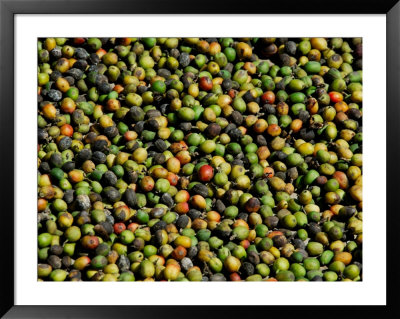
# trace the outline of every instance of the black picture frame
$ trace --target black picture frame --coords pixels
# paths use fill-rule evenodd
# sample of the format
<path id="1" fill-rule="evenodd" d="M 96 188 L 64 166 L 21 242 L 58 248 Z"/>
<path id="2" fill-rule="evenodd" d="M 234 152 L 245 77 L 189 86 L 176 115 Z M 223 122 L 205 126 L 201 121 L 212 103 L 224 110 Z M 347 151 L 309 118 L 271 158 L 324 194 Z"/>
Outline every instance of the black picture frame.
<path id="1" fill-rule="evenodd" d="M 400 99 L 399 81 L 400 63 L 400 3 L 396 0 L 379 1 L 365 0 L 338 0 L 330 4 L 319 0 L 297 1 L 248 1 L 240 4 L 203 0 L 198 3 L 179 0 L 138 0 L 134 1 L 118 0 L 0 0 L 0 150 L 4 152 L 0 159 L 0 179 L 3 183 L 0 194 L 2 204 L 0 221 L 3 240 L 0 265 L 0 315 L 6 318 L 95 318 L 130 317 L 141 318 L 165 316 L 169 317 L 188 316 L 192 318 L 203 317 L 240 317 L 259 314 L 303 317 L 311 313 L 330 317 L 353 318 L 369 315 L 385 318 L 392 318 L 400 316 L 396 293 L 399 283 L 399 277 L 396 273 L 396 250 L 399 242 L 396 227 L 399 223 L 396 201 L 396 181 L 400 177 L 395 165 L 400 162 L 400 149 L 396 140 L 400 134 L 400 108 L 398 107 Z M 382 279 L 387 281 L 387 306 L 286 306 L 282 313 L 282 307 L 248 306 L 110 306 L 15 306 L 14 269 L 14 249 L 13 242 L 15 225 L 14 220 L 14 195 L 18 190 L 14 189 L 15 166 L 14 161 L 14 123 L 16 119 L 14 113 L 14 14 L 68 14 L 155 14 L 235 14 L 239 13 L 254 14 L 266 13 L 271 14 L 386 14 L 387 24 L 386 34 L 387 52 L 386 70 L 387 92 L 386 144 L 387 150 L 386 172 L 381 171 L 377 162 L 377 174 L 387 174 L 387 227 L 386 238 L 377 234 L 376 241 L 387 241 L 387 277 Z M 377 133 L 384 137 L 384 133 L 377 128 Z M 342 294 L 347 295 L 345 286 Z"/>

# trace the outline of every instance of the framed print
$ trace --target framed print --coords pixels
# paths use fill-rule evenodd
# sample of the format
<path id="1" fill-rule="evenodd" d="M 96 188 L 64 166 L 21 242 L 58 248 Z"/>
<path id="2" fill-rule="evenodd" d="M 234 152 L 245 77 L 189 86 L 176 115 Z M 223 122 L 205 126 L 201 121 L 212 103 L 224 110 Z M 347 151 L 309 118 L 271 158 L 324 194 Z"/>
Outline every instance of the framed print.
<path id="1" fill-rule="evenodd" d="M 395 201 L 396 179 L 399 86 L 399 3 L 391 0 L 380 6 L 368 1 L 339 2 L 328 9 L 320 2 L 301 3 L 290 0 L 287 7 L 275 2 L 229 6 L 208 1 L 196 4 L 173 1 L 0 1 L 1 130 L 3 197 L 2 224 L 4 233 L 1 294 L 1 315 L 5 318 L 87 318 L 179 316 L 186 311 L 192 317 L 282 313 L 283 306 L 288 315 L 316 311 L 349 317 L 370 313 L 396 318 L 395 290 L 398 280 L 394 272 L 397 239 L 394 229 L 397 222 Z"/>

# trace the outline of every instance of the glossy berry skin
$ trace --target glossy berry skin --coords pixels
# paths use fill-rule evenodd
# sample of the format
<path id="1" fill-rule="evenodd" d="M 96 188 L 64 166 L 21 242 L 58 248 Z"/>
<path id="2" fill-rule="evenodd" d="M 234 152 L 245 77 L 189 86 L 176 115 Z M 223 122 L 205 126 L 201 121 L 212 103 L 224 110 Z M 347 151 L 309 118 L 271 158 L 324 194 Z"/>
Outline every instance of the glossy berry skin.
<path id="1" fill-rule="evenodd" d="M 207 91 L 211 90 L 213 86 L 211 79 L 206 76 L 202 77 L 201 77 L 199 82 L 199 86 L 202 90 Z"/>
<path id="2" fill-rule="evenodd" d="M 199 178 L 199 180 L 203 182 L 207 182 L 211 180 L 213 178 L 214 174 L 213 168 L 209 165 L 203 165 L 200 169 L 198 174 Z"/>

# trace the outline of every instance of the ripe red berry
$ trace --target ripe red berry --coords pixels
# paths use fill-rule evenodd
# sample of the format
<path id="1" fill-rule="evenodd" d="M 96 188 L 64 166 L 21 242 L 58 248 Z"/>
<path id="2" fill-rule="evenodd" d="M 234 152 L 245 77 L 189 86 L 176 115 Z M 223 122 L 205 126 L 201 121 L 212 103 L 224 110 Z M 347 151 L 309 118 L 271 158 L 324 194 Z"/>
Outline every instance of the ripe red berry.
<path id="1" fill-rule="evenodd" d="M 211 90 L 213 86 L 213 84 L 210 78 L 206 76 L 202 76 L 204 77 L 201 77 L 199 82 L 199 86 L 202 90 L 207 91 Z"/>
<path id="2" fill-rule="evenodd" d="M 208 182 L 209 181 L 213 178 L 214 174 L 213 168 L 209 165 L 203 165 L 199 170 L 198 177 L 199 175 L 199 180 L 204 182 Z"/>
<path id="3" fill-rule="evenodd" d="M 127 228 L 126 227 L 124 223 L 115 223 L 114 226 L 114 232 L 118 235 L 123 231 Z"/>
<path id="4" fill-rule="evenodd" d="M 264 103 L 273 104 L 275 101 L 275 96 L 274 92 L 270 91 L 265 92 L 261 97 L 261 99 Z"/>
<path id="5" fill-rule="evenodd" d="M 231 281 L 240 281 L 241 279 L 240 275 L 239 274 L 235 272 L 235 273 L 230 274 L 230 277 Z"/>

